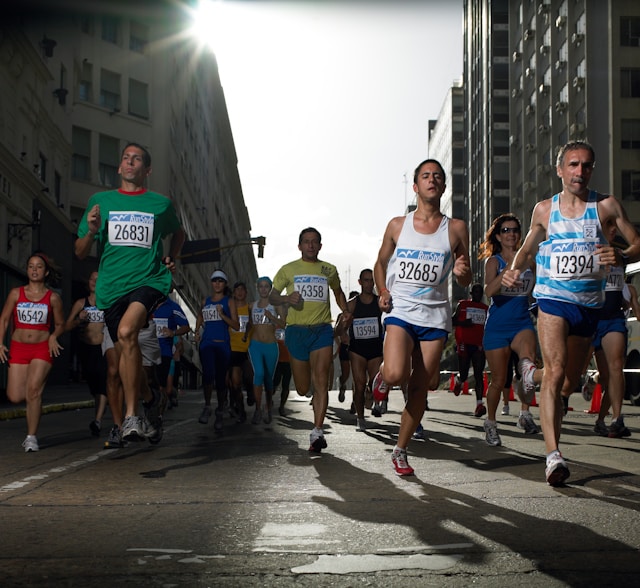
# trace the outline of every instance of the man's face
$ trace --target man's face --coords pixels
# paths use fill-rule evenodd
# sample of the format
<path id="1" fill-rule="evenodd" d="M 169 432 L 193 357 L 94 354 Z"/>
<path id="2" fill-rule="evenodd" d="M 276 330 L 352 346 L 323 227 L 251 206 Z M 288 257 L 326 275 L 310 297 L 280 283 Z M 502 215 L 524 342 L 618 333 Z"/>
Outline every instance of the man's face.
<path id="1" fill-rule="evenodd" d="M 481 301 L 483 294 L 483 288 L 481 287 L 473 287 L 471 291 L 472 301 L 477 302 Z"/>
<path id="2" fill-rule="evenodd" d="M 373 274 L 370 272 L 365 272 L 359 280 L 359 284 L 361 285 L 362 293 L 371 294 L 373 291 L 374 283 Z"/>
<path id="3" fill-rule="evenodd" d="M 557 176 L 562 179 L 563 189 L 573 194 L 580 195 L 588 192 L 588 185 L 593 171 L 594 165 L 592 154 L 588 149 L 579 148 L 565 152 L 561 166 L 557 166 Z"/>
<path id="4" fill-rule="evenodd" d="M 123 154 L 118 172 L 123 180 L 139 185 L 143 184 L 145 178 L 150 174 L 151 168 L 145 167 L 144 163 L 143 152 L 140 148 L 133 146 L 129 146 Z"/>
<path id="5" fill-rule="evenodd" d="M 316 261 L 319 252 L 322 246 L 318 236 L 315 232 L 305 232 L 302 236 L 299 246 L 299 250 L 301 251 L 303 259 L 309 261 Z"/>
<path id="6" fill-rule="evenodd" d="M 422 165 L 417 176 L 417 183 L 413 184 L 414 192 L 419 196 L 429 198 L 435 198 L 439 199 L 443 193 L 446 187 L 443 174 L 439 165 L 435 163 L 430 162 Z"/>

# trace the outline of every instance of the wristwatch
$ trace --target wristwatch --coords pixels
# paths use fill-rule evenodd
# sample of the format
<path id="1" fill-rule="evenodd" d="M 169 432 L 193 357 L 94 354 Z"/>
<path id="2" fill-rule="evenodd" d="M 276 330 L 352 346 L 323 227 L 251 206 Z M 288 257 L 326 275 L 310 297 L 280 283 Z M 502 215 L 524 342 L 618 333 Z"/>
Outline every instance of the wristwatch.
<path id="1" fill-rule="evenodd" d="M 620 257 L 622 262 L 622 267 L 626 267 L 628 265 L 629 261 L 629 255 L 628 255 L 621 250 L 619 250 Z"/>

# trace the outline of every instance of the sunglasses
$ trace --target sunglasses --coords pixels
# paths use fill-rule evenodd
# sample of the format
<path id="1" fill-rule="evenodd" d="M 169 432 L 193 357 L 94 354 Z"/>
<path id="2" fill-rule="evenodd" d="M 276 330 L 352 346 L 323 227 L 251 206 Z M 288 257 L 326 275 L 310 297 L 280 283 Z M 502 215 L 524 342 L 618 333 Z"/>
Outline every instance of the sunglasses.
<path id="1" fill-rule="evenodd" d="M 504 234 L 509 233 L 520 233 L 520 228 L 516 227 L 502 227 L 500 230 L 500 232 Z"/>
<path id="2" fill-rule="evenodd" d="M 218 277 L 217 277 L 213 279 L 210 281 L 215 282 L 224 282 L 227 281 L 222 278 Z"/>

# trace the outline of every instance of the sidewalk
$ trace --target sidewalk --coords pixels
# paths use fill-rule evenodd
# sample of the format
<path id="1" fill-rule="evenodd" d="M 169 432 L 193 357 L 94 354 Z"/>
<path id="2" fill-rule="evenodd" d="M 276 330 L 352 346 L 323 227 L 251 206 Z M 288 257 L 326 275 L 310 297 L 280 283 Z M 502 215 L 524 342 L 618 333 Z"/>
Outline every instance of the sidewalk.
<path id="1" fill-rule="evenodd" d="M 64 385 L 47 385 L 44 390 L 42 402 L 42 413 L 45 414 L 67 410 L 74 410 L 82 408 L 89 408 L 94 406 L 94 400 L 90 393 L 86 383 L 81 383 L 71 382 Z M 0 402 L 0 421 L 18 418 L 24 418 L 26 413 L 25 403 L 14 404 L 3 398 Z"/>

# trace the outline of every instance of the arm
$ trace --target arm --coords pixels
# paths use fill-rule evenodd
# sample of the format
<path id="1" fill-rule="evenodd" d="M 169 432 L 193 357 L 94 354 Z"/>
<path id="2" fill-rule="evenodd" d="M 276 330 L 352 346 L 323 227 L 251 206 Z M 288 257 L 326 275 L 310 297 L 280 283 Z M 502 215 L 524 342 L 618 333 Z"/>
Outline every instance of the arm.
<path id="1" fill-rule="evenodd" d="M 101 227 L 101 218 L 99 205 L 96 204 L 88 211 L 87 216 L 88 231 L 84 236 L 77 239 L 74 246 L 76 256 L 80 259 L 85 259 L 90 252 L 96 235 Z"/>
<path id="2" fill-rule="evenodd" d="M 610 196 L 600 204 L 614 220 L 617 231 L 618 231 L 629 245 L 626 249 L 622 250 L 612 247 L 609 252 L 613 259 L 604 256 L 602 252 L 600 254 L 600 258 L 601 264 L 619 266 L 638 261 L 640 261 L 640 236 L 629 219 L 625 209 L 615 197 Z M 604 247 L 601 251 L 605 251 L 609 248 Z"/>
<path id="3" fill-rule="evenodd" d="M 225 322 L 228 326 L 237 331 L 240 329 L 236 305 L 234 300 L 230 298 L 229 301 L 229 316 L 226 316 L 220 308 L 220 316 Z"/>
<path id="4" fill-rule="evenodd" d="M 486 297 L 490 298 L 499 294 L 501 290 L 502 280 L 502 272 L 498 272 L 498 260 L 494 257 L 490 257 L 485 264 L 485 285 L 484 292 Z"/>
<path id="5" fill-rule="evenodd" d="M 386 286 L 387 269 L 389 261 L 395 250 L 398 236 L 401 230 L 404 221 L 404 217 L 395 217 L 387 224 L 377 259 L 374 265 L 374 280 L 379 298 L 378 297 L 379 306 L 382 311 L 387 312 L 391 309 L 391 295 Z"/>
<path id="6" fill-rule="evenodd" d="M 0 316 L 0 362 L 5 363 L 8 359 L 7 355 L 8 349 L 4 342 L 5 337 L 10 323 L 14 307 L 17 303 L 19 292 L 19 288 L 15 288 L 10 291 Z"/>
<path id="7" fill-rule="evenodd" d="M 182 227 L 179 227 L 172 235 L 169 250 L 169 254 L 163 260 L 165 264 L 171 273 L 174 274 L 176 269 L 175 260 L 179 255 L 185 240 L 185 233 Z"/>
<path id="8" fill-rule="evenodd" d="M 520 273 L 528 267 L 535 266 L 535 256 L 538 250 L 539 245 L 546 237 L 546 229 L 548 225 L 551 203 L 551 199 L 547 199 L 537 204 L 534 209 L 532 216 L 531 225 L 522 245 L 516 254 L 510 268 L 503 271 L 502 276 L 502 284 L 508 287 L 512 287 L 518 284 Z"/>
<path id="9" fill-rule="evenodd" d="M 203 314 L 201 309 L 205 306 L 206 299 L 203 299 L 200 310 L 196 319 L 195 332 L 195 336 L 194 338 L 196 342 L 199 342 L 201 338 L 201 332 L 200 330 L 204 322 Z"/>
<path id="10" fill-rule="evenodd" d="M 630 296 L 630 304 L 632 312 L 636 319 L 640 320 L 640 303 L 638 300 L 638 294 L 636 288 L 632 284 L 628 284 L 627 286 L 629 290 Z"/>
<path id="11" fill-rule="evenodd" d="M 84 317 L 79 316 L 82 314 L 84 303 L 84 299 L 78 299 L 73 305 L 65 324 L 65 331 L 69 331 L 75 328 L 80 325 L 84 318 L 86 318 L 86 311 Z"/>
<path id="12" fill-rule="evenodd" d="M 455 256 L 455 260 L 452 272 L 458 284 L 463 287 L 468 286 L 472 280 L 472 275 L 469 263 L 469 237 L 468 228 L 465 222 L 458 219 L 450 219 L 449 223 L 451 248 Z"/>
<path id="13" fill-rule="evenodd" d="M 62 301 L 60 297 L 57 293 L 53 293 L 51 297 L 51 304 L 53 312 L 54 326 L 54 331 L 50 334 L 49 341 L 49 352 L 52 357 L 58 357 L 63 348 L 59 343 L 57 339 L 60 336 L 65 332 L 65 324 Z"/>

